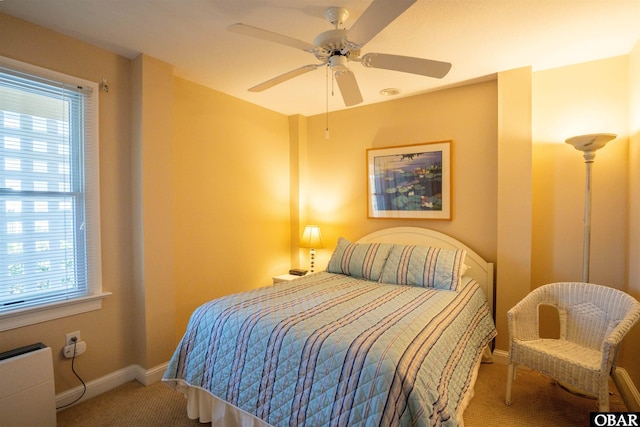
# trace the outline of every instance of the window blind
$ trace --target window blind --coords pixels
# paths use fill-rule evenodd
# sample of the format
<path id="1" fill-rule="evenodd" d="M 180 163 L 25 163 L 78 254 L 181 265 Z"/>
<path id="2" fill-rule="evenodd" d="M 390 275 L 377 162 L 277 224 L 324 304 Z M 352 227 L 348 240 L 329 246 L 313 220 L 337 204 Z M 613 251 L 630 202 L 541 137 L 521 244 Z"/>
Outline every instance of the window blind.
<path id="1" fill-rule="evenodd" d="M 98 167 L 95 86 L 89 86 L 68 76 L 56 79 L 42 74 L 27 72 L 0 64 L 0 166 L 0 314 L 13 311 L 45 306 L 52 303 L 86 296 L 101 291 L 100 273 Z"/>

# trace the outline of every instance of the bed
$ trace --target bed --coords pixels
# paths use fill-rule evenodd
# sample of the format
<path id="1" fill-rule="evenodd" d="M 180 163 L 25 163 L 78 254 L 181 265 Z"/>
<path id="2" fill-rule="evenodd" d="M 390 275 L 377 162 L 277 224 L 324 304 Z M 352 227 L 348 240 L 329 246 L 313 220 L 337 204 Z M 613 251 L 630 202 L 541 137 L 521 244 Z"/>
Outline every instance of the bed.
<path id="1" fill-rule="evenodd" d="M 187 417 L 218 426 L 426 426 L 430 425 L 463 426 L 463 411 L 473 395 L 473 388 L 481 361 L 490 358 L 489 346 L 496 334 L 493 318 L 493 267 L 470 248 L 454 238 L 432 230 L 414 227 L 395 227 L 374 232 L 353 242 L 340 238 L 326 270 L 286 282 L 209 301 L 194 311 L 184 335 L 168 365 L 162 381 L 187 396 Z"/>

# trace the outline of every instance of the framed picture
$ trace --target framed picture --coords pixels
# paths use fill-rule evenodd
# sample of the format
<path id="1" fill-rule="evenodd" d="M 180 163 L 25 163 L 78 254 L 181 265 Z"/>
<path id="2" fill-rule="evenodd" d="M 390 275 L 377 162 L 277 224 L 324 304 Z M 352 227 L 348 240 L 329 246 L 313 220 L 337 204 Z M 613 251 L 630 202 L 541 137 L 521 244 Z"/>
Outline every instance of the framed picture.
<path id="1" fill-rule="evenodd" d="M 443 141 L 411 145 L 367 149 L 368 218 L 419 219 L 451 219 L 451 141 Z"/>

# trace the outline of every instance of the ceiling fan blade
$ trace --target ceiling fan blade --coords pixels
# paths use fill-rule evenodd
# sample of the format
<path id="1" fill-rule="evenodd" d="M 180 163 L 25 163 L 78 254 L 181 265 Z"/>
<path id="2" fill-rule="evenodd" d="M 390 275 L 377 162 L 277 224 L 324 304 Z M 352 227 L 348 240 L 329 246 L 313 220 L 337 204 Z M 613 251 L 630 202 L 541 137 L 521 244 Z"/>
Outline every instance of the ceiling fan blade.
<path id="1" fill-rule="evenodd" d="M 335 72 L 335 77 L 346 107 L 361 103 L 363 99 L 354 74 L 351 70 L 343 69 Z"/>
<path id="2" fill-rule="evenodd" d="M 375 53 L 368 53 L 361 58 L 361 62 L 364 66 L 372 68 L 378 68 L 404 72 L 436 78 L 443 78 L 449 71 L 452 65 L 451 63 L 419 58 L 396 55 Z"/>
<path id="3" fill-rule="evenodd" d="M 349 30 L 348 37 L 349 41 L 361 47 L 375 36 L 413 4 L 418 0 L 374 0 Z"/>
<path id="4" fill-rule="evenodd" d="M 252 87 L 247 90 L 253 92 L 260 92 L 270 88 L 293 78 L 306 73 L 312 71 L 321 66 L 326 64 L 309 64 L 311 65 L 306 65 L 283 74 L 266 81 L 262 83 Z"/>
<path id="5" fill-rule="evenodd" d="M 284 45 L 309 52 L 313 52 L 316 47 L 312 44 L 284 35 L 240 23 L 230 25 L 227 29 L 228 31 L 269 41 Z"/>

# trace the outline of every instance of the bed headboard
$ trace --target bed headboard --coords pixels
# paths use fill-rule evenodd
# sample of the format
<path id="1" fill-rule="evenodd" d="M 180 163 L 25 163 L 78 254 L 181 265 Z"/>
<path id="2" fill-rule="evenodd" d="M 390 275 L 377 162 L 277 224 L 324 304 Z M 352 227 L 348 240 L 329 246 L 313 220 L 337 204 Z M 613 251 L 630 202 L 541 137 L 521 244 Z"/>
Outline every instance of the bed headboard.
<path id="1" fill-rule="evenodd" d="M 456 239 L 440 232 L 424 228 L 416 227 L 393 227 L 379 230 L 364 236 L 357 240 L 357 243 L 388 243 L 421 245 L 451 249 L 464 249 L 466 252 L 465 264 L 471 268 L 464 275 L 473 278 L 480 284 L 484 291 L 493 314 L 494 312 L 494 268 L 493 264 L 486 261 L 470 248 Z"/>

